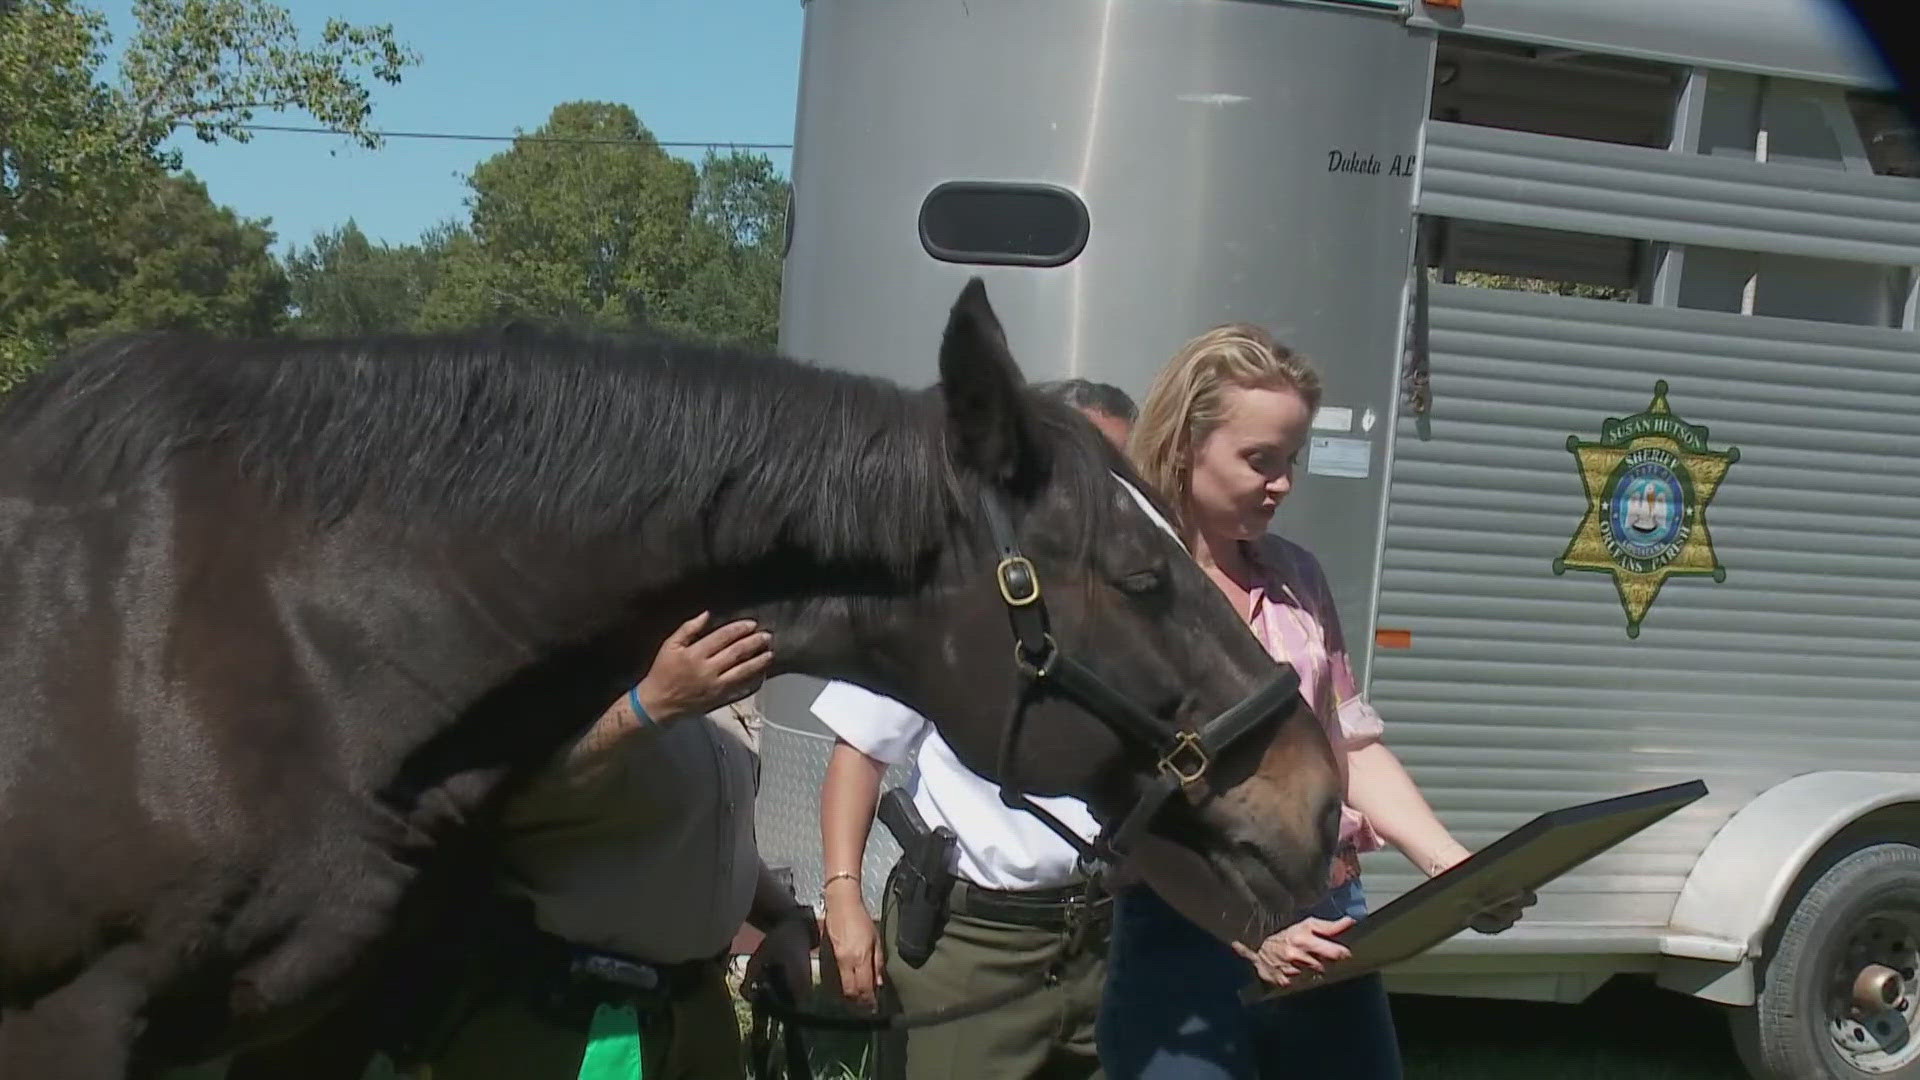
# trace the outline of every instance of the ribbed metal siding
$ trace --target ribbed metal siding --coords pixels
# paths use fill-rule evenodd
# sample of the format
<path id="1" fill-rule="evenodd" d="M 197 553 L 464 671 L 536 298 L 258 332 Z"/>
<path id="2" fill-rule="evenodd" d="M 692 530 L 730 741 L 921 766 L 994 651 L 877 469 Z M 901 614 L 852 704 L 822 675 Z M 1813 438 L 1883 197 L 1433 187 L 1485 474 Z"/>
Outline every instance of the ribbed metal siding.
<path id="1" fill-rule="evenodd" d="M 1420 210 L 1433 215 L 1679 243 L 1900 266 L 1920 265 L 1920 186 L 1901 178 L 1866 176 L 1804 166 L 1758 163 L 1437 121 L 1428 123 Z"/>
<path id="2" fill-rule="evenodd" d="M 1850 20 L 1842 5 L 1824 0 L 1612 0 L 1605 3 L 1574 3 L 1569 0 L 1473 0 L 1457 10 L 1413 5 L 1408 24 L 1459 33 L 1606 54 L 1845 84 L 1892 88 L 1893 83 L 1869 41 Z"/>
<path id="3" fill-rule="evenodd" d="M 1920 769 L 1920 357 L 1920 337 L 1902 332 L 1444 286 L 1431 294 L 1433 414 L 1427 442 L 1404 420 L 1397 436 L 1378 626 L 1412 631 L 1412 649 L 1376 651 L 1372 690 L 1394 746 L 1462 841 L 1474 847 L 1552 807 L 1701 776 L 1713 790 L 1709 799 L 1556 883 L 1543 897 L 1536 921 L 1661 926 L 1699 850 L 1728 815 L 1759 791 L 1797 773 L 1825 768 Z M 1601 421 L 1644 411 L 1662 378 L 1674 413 L 1709 428 L 1709 448 L 1741 451 L 1705 516 L 1728 579 L 1670 578 L 1633 640 L 1609 576 L 1550 570 L 1580 522 L 1586 504 L 1567 436 L 1597 440 Z M 1370 858 L 1369 895 L 1378 903 L 1413 883 L 1397 855 Z"/>

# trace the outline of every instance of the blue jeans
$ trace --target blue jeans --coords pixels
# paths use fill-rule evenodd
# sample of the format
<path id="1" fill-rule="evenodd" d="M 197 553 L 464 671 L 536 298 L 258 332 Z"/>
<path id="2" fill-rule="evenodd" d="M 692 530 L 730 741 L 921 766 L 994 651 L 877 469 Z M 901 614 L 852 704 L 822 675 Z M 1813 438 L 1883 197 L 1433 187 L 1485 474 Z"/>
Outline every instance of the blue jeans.
<path id="1" fill-rule="evenodd" d="M 1402 1071 L 1396 1034 L 1384 985 L 1375 973 L 1249 1007 L 1239 1002 L 1239 990 L 1256 980 L 1251 965 L 1224 944 L 1192 924 L 1148 888 L 1135 885 L 1117 896 L 1106 986 L 1096 1029 L 1096 1045 L 1108 1080 L 1400 1080 Z M 1357 879 L 1333 891 L 1310 912 L 1322 918 L 1364 917 L 1366 901 Z"/>

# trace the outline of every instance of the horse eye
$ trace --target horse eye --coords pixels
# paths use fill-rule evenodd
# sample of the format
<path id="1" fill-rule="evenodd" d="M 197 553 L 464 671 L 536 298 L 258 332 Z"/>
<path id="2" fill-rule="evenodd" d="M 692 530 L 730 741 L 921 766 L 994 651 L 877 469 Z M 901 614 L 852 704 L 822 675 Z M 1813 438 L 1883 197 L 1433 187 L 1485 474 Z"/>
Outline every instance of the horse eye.
<path id="1" fill-rule="evenodd" d="M 1124 592 L 1135 595 L 1147 594 L 1157 590 L 1164 584 L 1165 578 L 1160 568 L 1150 568 L 1125 575 L 1119 579 L 1118 586 Z"/>

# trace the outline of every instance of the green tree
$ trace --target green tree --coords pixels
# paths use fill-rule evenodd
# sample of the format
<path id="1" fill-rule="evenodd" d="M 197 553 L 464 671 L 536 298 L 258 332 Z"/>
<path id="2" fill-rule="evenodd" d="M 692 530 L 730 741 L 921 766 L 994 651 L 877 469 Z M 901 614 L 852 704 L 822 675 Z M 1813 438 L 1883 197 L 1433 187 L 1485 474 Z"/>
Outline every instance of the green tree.
<path id="1" fill-rule="evenodd" d="M 102 213 L 120 197 L 128 184 L 146 180 L 153 158 L 135 145 L 115 90 L 96 81 L 106 34 L 102 15 L 72 7 L 66 0 L 13 0 L 0 19 L 0 142 L 0 242 L 15 247 L 26 240 L 27 225 L 38 225 L 38 235 Z"/>
<path id="2" fill-rule="evenodd" d="M 103 15 L 69 0 L 9 0 L 0 25 L 0 158 L 0 236 L 9 239 L 29 224 L 79 215 L 104 216 L 122 195 L 117 185 L 146 183 L 154 164 L 177 170 L 179 154 L 162 148 L 176 128 L 189 128 L 203 141 L 250 139 L 243 127 L 259 110 L 299 109 L 369 147 L 380 145 L 370 127 L 370 80 L 393 84 L 418 57 L 397 43 L 389 26 L 359 27 L 331 19 L 314 42 L 303 42 L 287 10 L 263 0 L 134 0 L 135 29 L 124 51 L 117 79 L 102 79 L 103 48 L 110 40 Z"/>
<path id="3" fill-rule="evenodd" d="M 116 73 L 103 73 L 106 22 L 100 13 L 72 0 L 0 0 L 0 279 L 51 291 L 46 295 L 0 294 L 9 315 L 0 311 L 0 356 L 35 356 L 65 345 L 74 333 L 129 322 L 129 312 L 97 312 L 105 321 L 88 327 L 63 318 L 41 319 L 49 309 L 90 306 L 51 295 L 66 290 L 93 298 L 142 295 L 138 283 L 108 288 L 95 277 L 61 282 L 49 268 L 79 268 L 103 227 L 127 228 L 127 208 L 180 197 L 155 188 L 181 159 L 163 145 L 176 128 L 189 128 L 204 141 L 248 139 L 244 126 L 259 111 L 300 110 L 370 147 L 380 144 L 370 125 L 370 83 L 394 83 L 417 57 L 399 44 L 388 26 L 360 27 L 331 19 L 314 40 L 302 39 L 286 9 L 263 0 L 134 0 L 135 27 Z M 177 297 L 161 306 L 178 319 L 197 305 Z M 48 324 L 63 327 L 54 339 L 40 336 Z M 41 313 L 27 323 L 17 321 L 22 311 Z"/>
<path id="4" fill-rule="evenodd" d="M 263 221 L 245 220 L 210 200 L 203 185 L 190 175 L 154 177 L 143 199 L 127 204 L 94 231 L 37 260 L 0 259 L 0 323 L 14 341 L 45 347 L 71 342 L 91 334 L 142 329 L 199 329 L 239 335 L 273 334 L 283 321 L 288 298 L 287 279 L 271 252 L 273 236 Z M 33 358 L 26 354 L 15 363 L 24 368 Z"/>
<path id="5" fill-rule="evenodd" d="M 295 310 L 290 327 L 296 334 L 341 335 L 403 331 L 420 325 L 422 310 L 437 281 L 448 248 L 465 241 L 465 227 L 450 222 L 429 230 L 418 244 L 393 245 L 372 243 L 351 219 L 346 225 L 316 235 L 309 246 L 289 252 L 285 261 Z"/>
<path id="6" fill-rule="evenodd" d="M 693 209 L 694 269 L 687 283 L 684 322 L 713 339 L 772 347 L 776 339 L 790 186 L 764 155 L 734 152 L 724 156 L 710 152 L 702 164 L 699 188 Z"/>
<path id="7" fill-rule="evenodd" d="M 546 124 L 475 168 L 469 179 L 470 236 L 446 246 L 444 263 L 422 318 L 427 325 L 463 325 L 515 316 L 614 330 L 650 329 L 710 339 L 772 344 L 777 318 L 787 187 L 763 155 L 709 154 L 700 168 L 666 153 L 627 105 L 576 101 L 554 108 Z"/>
<path id="8" fill-rule="evenodd" d="M 1468 287 L 1539 293 L 1620 302 L 1635 302 L 1637 291 L 1626 287 L 1585 282 L 1572 282 L 1494 273 L 1462 270 L 1455 273 L 1455 283 Z M 1437 268 L 1429 268 L 1429 280 L 1440 281 Z"/>
<path id="9" fill-rule="evenodd" d="M 32 371 L 42 360 L 49 348 L 46 344 L 24 336 L 8 336 L 0 333 L 0 395 L 8 392 Z"/>
<path id="10" fill-rule="evenodd" d="M 655 321 L 653 311 L 685 281 L 689 211 L 698 183 L 694 167 L 667 154 L 627 106 L 597 102 L 574 102 L 555 107 L 546 124 L 476 167 L 469 178 L 472 243 L 452 248 L 426 317 L 434 323 L 461 324 L 513 316 L 528 316 L 613 329 L 637 328 Z"/>

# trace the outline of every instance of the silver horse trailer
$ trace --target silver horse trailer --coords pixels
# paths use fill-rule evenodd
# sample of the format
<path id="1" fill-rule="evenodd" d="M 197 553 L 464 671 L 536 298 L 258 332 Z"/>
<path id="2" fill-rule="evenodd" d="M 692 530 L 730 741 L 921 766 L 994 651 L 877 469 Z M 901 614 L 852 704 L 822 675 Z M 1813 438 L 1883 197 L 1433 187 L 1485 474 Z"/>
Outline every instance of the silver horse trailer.
<path id="1" fill-rule="evenodd" d="M 1154 371 L 1191 335 L 1222 320 L 1258 320 L 1317 359 L 1328 387 L 1301 475 L 1276 527 L 1320 554 L 1388 737 L 1450 826 L 1472 846 L 1557 806 L 1702 777 L 1711 796 L 1554 883 L 1522 924 L 1494 938 L 1467 934 L 1389 972 L 1398 990 L 1577 1002 L 1620 973 L 1727 1005 L 1756 1076 L 1920 1075 L 1920 469 L 1920 153 L 1870 51 L 1821 0 L 1320 0 L 810 0 L 806 15 L 782 318 L 782 349 L 926 385 L 946 308 L 967 276 L 982 275 L 1030 377 L 1090 376 L 1142 396 Z M 795 679 L 771 686 L 762 841 L 807 892 L 818 887 L 817 786 L 826 741 L 805 711 L 816 685 Z M 1368 856 L 1369 898 L 1378 906 L 1416 882 L 1398 855 Z M 892 855 L 879 830 L 868 864 L 870 901 Z"/>

